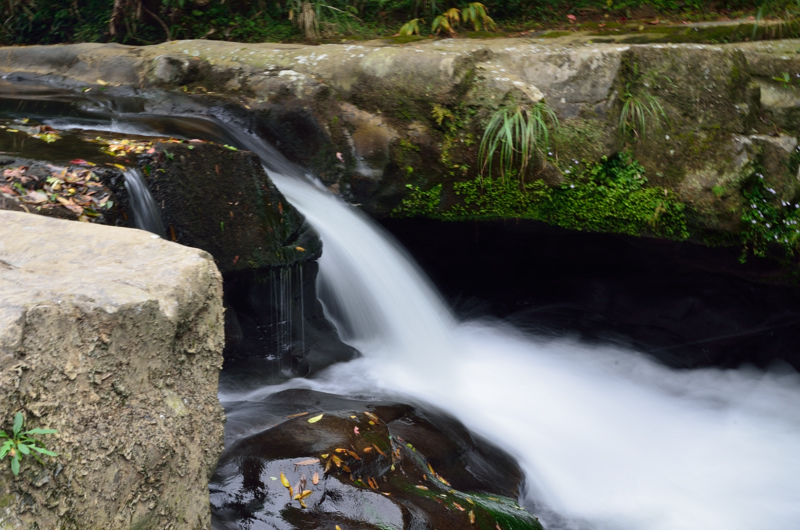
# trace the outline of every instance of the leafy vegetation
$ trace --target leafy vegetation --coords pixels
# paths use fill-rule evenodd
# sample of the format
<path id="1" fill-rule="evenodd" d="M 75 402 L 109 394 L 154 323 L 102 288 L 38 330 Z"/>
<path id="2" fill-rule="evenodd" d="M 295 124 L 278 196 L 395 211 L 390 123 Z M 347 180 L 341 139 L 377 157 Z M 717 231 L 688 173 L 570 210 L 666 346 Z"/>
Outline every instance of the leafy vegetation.
<path id="1" fill-rule="evenodd" d="M 558 120 L 554 111 L 545 102 L 539 102 L 528 108 L 520 105 L 515 107 L 503 107 L 493 114 L 485 130 L 479 149 L 479 163 L 481 167 L 481 176 L 491 172 L 495 156 L 499 155 L 499 169 L 502 181 L 506 174 L 513 171 L 523 178 L 529 165 L 537 155 L 542 155 L 550 144 L 550 129 L 558 130 Z"/>
<path id="2" fill-rule="evenodd" d="M 730 0 L 716 3 L 714 11 L 702 0 L 584 0 L 570 1 L 486 0 L 482 3 L 451 0 L 258 0 L 249 3 L 239 0 L 116 0 L 76 0 L 69 2 L 54 0 L 9 0 L 0 6 L 0 44 L 44 44 L 64 42 L 97 42 L 112 41 L 133 44 L 144 44 L 173 39 L 207 38 L 249 42 L 377 37 L 395 35 L 404 24 L 416 19 L 416 32 L 411 25 L 409 33 L 453 35 L 463 23 L 465 29 L 515 31 L 539 28 L 543 25 L 570 28 L 583 22 L 619 24 L 640 13 L 653 13 L 659 18 L 678 17 L 683 20 L 699 20 L 722 17 L 757 16 L 753 38 L 772 38 L 790 33 L 800 11 L 800 0 Z M 763 23 L 776 18 L 783 23 L 777 25 Z"/>
<path id="3" fill-rule="evenodd" d="M 0 447 L 0 460 L 3 460 L 6 456 L 10 456 L 10 469 L 16 477 L 19 473 L 23 457 L 30 455 L 43 464 L 38 454 L 54 457 L 59 455 L 46 449 L 42 443 L 33 436 L 37 435 L 50 434 L 54 434 L 58 432 L 57 430 L 36 428 L 23 431 L 24 423 L 24 419 L 21 412 L 17 412 L 14 418 L 11 434 L 9 434 L 4 431 L 0 431 L 0 438 L 5 440 Z"/>
<path id="4" fill-rule="evenodd" d="M 517 180 L 486 178 L 454 183 L 451 190 L 457 201 L 444 201 L 444 187 L 440 184 L 425 190 L 409 183 L 409 194 L 393 212 L 395 217 L 424 216 L 447 220 L 514 218 L 523 218 L 541 221 L 571 229 L 637 235 L 649 234 L 676 240 L 684 240 L 689 236 L 684 215 L 685 207 L 672 192 L 660 187 L 649 187 L 642 166 L 624 152 L 612 157 L 602 159 L 600 163 L 588 164 L 573 163 L 575 170 L 567 173 L 571 178 L 561 186 L 552 187 L 539 180 L 523 187 Z"/>
<path id="5" fill-rule="evenodd" d="M 750 253 L 758 257 L 766 257 L 770 248 L 774 247 L 782 249 L 786 257 L 790 258 L 796 255 L 800 246 L 800 200 L 796 198 L 790 201 L 779 199 L 777 191 L 765 183 L 764 175 L 757 169 L 748 179 L 742 189 L 742 193 L 746 201 L 746 205 L 742 217 L 744 228 L 742 235 L 743 246 L 741 260 L 744 261 Z"/>

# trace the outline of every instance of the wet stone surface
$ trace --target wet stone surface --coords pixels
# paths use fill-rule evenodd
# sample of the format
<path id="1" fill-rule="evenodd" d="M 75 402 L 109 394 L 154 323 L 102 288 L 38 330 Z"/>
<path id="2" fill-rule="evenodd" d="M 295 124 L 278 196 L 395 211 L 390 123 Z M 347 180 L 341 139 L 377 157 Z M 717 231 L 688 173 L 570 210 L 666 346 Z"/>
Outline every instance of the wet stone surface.
<path id="1" fill-rule="evenodd" d="M 339 527 L 343 528 L 473 528 L 532 529 L 541 528 L 536 518 L 517 505 L 523 480 L 521 470 L 509 455 L 469 433 L 459 422 L 437 411 L 405 404 L 357 400 L 314 391 L 295 389 L 273 394 L 260 403 L 229 404 L 228 446 L 210 486 L 214 528 L 268 528 L 303 529 Z M 255 434 L 244 435 L 260 424 L 267 428 Z M 244 417 L 261 420 L 243 422 Z"/>

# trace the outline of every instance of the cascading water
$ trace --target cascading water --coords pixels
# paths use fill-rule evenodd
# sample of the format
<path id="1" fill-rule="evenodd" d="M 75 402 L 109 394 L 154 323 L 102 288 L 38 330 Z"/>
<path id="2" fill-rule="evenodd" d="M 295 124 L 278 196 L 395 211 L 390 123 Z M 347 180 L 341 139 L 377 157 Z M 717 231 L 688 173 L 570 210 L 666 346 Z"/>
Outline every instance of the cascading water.
<path id="1" fill-rule="evenodd" d="M 128 168 L 123 171 L 125 186 L 128 193 L 131 210 L 133 214 L 134 222 L 137 228 L 151 232 L 165 238 L 166 234 L 161 217 L 160 211 L 148 189 L 141 171 L 135 168 Z"/>
<path id="2" fill-rule="evenodd" d="M 337 393 L 398 394 L 436 404 L 460 418 L 465 424 L 518 457 L 526 471 L 530 487 L 527 503 L 553 528 L 668 530 L 795 529 L 800 522 L 800 380 L 796 373 L 707 370 L 676 372 L 659 366 L 636 353 L 607 348 L 595 348 L 565 341 L 543 342 L 498 323 L 470 322 L 457 325 L 411 261 L 363 216 L 336 198 L 296 178 L 274 173 L 270 175 L 282 191 L 318 230 L 324 242 L 321 297 L 341 324 L 347 338 L 364 353 L 365 359 L 333 368 L 318 381 L 297 381 L 293 384 Z"/>
<path id="3" fill-rule="evenodd" d="M 382 395 L 432 403 L 452 413 L 472 429 L 514 454 L 526 470 L 529 488 L 526 504 L 543 518 L 548 528 L 607 530 L 749 530 L 756 528 L 795 530 L 800 521 L 800 377 L 793 371 L 780 372 L 704 370 L 675 373 L 635 353 L 612 348 L 595 348 L 563 340 L 546 342 L 499 323 L 475 321 L 458 324 L 422 275 L 397 246 L 360 213 L 306 180 L 270 149 L 238 134 L 240 144 L 264 156 L 273 179 L 287 197 L 317 229 L 324 242 L 320 292 L 329 314 L 335 319 L 344 337 L 362 351 L 364 358 L 331 368 L 315 380 L 297 379 L 283 385 L 220 395 L 221 401 L 252 400 L 289 386 L 305 386 L 341 394 Z"/>

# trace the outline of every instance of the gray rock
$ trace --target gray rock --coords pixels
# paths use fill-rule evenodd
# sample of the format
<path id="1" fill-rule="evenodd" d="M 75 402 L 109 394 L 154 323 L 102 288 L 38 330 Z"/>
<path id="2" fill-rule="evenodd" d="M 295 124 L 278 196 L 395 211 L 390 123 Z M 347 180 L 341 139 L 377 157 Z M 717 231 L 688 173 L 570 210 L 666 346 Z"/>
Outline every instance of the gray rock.
<path id="1" fill-rule="evenodd" d="M 58 429 L 58 433 L 39 437 L 60 456 L 43 458 L 44 466 L 29 457 L 23 460 L 21 473 L 15 479 L 4 460 L 0 472 L 0 525 L 46 528 L 206 528 L 210 526 L 207 484 L 222 448 L 224 416 L 216 395 L 223 348 L 223 317 L 220 276 L 209 254 L 168 242 L 143 231 L 59 220 L 16 212 L 0 211 L 4 232 L 0 244 L 0 421 L 7 432 L 15 412 L 23 411 L 27 427 Z"/>

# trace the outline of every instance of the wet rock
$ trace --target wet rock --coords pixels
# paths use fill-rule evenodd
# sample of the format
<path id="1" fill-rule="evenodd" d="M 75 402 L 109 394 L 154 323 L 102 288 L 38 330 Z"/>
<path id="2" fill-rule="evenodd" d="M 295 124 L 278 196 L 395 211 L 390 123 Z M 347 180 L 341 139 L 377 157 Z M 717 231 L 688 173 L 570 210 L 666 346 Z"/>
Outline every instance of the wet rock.
<path id="1" fill-rule="evenodd" d="M 222 363 L 223 328 L 221 278 L 208 253 L 170 243 L 144 231 L 51 219 L 40 215 L 0 211 L 3 227 L 13 236 L 0 240 L 0 428 L 9 432 L 12 416 L 20 410 L 26 418 L 26 428 L 58 429 L 58 433 L 41 437 L 43 443 L 59 456 L 43 458 L 44 466 L 27 456 L 17 479 L 8 471 L 5 459 L 0 477 L 1 517 L 28 528 L 207 528 L 210 524 L 207 483 L 222 448 L 224 417 L 217 398 L 217 382 Z"/>
<path id="2" fill-rule="evenodd" d="M 179 144 L 159 144 L 152 155 L 143 155 L 139 162 L 147 177 L 148 186 L 156 202 L 160 207 L 169 238 L 186 245 L 203 249 L 213 255 L 222 273 L 263 268 L 287 266 L 316 259 L 321 254 L 321 244 L 317 235 L 305 222 L 304 218 L 289 204 L 265 174 L 258 156 L 248 151 L 239 151 L 219 145 L 199 142 Z"/>
<path id="3" fill-rule="evenodd" d="M 345 528 L 467 528 L 474 524 L 478 528 L 541 528 L 536 518 L 518 507 L 516 500 L 520 494 L 522 473 L 509 455 L 470 434 L 459 422 L 438 411 L 396 403 L 367 402 L 308 390 L 286 390 L 270 396 L 262 404 L 231 404 L 230 411 L 238 418 L 228 433 L 229 442 L 210 489 L 215 528 L 237 528 L 249 524 L 266 524 L 273 528 L 328 528 L 338 524 Z M 245 436 L 236 432 L 243 416 L 257 418 L 251 425 L 264 425 L 265 431 Z"/>

